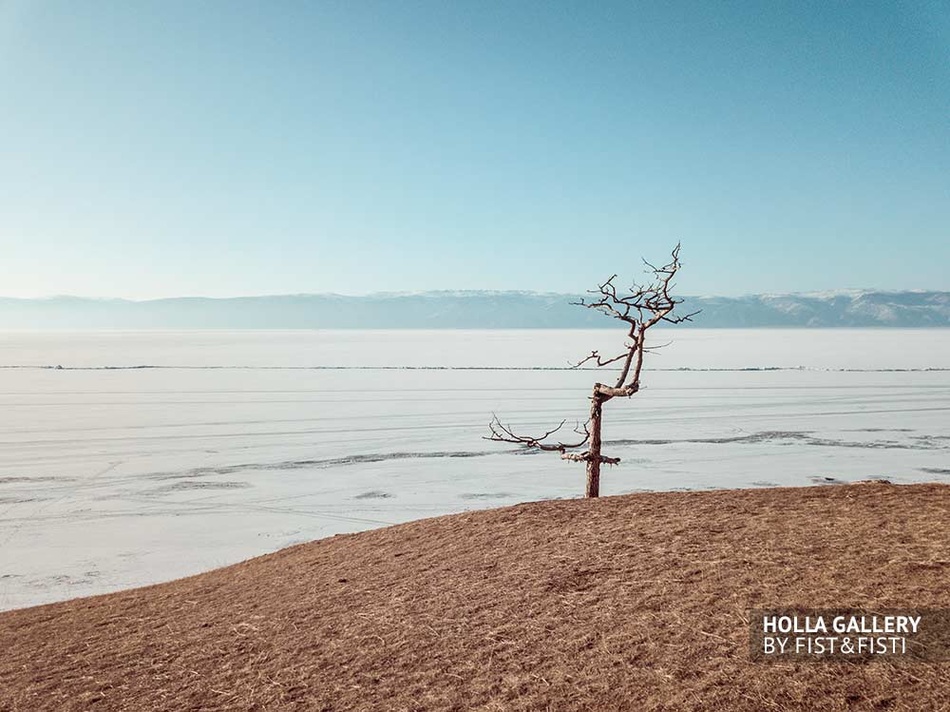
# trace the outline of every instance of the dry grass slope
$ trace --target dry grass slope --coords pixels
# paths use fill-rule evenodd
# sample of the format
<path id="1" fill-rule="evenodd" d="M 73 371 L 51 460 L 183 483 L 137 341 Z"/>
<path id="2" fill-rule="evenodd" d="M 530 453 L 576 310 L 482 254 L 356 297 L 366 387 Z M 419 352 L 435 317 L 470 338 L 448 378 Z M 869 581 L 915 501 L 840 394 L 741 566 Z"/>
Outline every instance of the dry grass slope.
<path id="1" fill-rule="evenodd" d="M 746 621 L 749 609 L 772 606 L 950 607 L 950 485 L 891 486 L 871 484 L 821 488 L 642 494 L 593 500 L 551 501 L 434 519 L 306 544 L 195 577 L 147 588 L 0 614 L 0 710 L 423 710 L 816 710 L 933 710 L 950 708 L 950 664 L 766 664 L 749 662 Z"/>

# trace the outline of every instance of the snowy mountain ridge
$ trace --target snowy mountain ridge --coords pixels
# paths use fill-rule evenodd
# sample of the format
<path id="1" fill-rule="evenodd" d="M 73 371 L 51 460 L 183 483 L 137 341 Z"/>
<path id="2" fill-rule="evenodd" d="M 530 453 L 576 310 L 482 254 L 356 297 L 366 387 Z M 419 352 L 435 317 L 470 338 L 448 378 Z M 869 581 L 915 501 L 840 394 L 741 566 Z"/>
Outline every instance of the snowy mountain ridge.
<path id="1" fill-rule="evenodd" d="M 376 294 L 358 297 L 335 294 L 303 294 L 225 298 L 185 297 L 138 301 L 61 296 L 38 299 L 0 298 L 0 329 L 206 329 L 385 328 L 592 328 L 613 326 L 611 320 L 596 312 L 572 304 L 586 295 L 508 291 L 457 290 L 453 291 Z M 917 290 L 907 291 L 843 290 L 807 293 L 749 295 L 737 297 L 700 296 L 684 298 L 683 311 L 702 311 L 694 319 L 693 326 L 710 328 L 825 327 L 950 327 L 950 292 Z"/>

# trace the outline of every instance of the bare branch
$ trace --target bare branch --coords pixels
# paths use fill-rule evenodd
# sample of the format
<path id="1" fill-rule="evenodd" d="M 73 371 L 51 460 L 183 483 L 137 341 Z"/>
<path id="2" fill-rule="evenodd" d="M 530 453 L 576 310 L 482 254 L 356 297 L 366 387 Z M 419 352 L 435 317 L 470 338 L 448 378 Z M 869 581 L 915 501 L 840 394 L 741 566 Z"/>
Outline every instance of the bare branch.
<path id="1" fill-rule="evenodd" d="M 583 462 L 588 462 L 592 459 L 589 451 L 585 451 L 581 453 L 563 453 L 560 457 L 565 460 Z M 620 463 L 621 459 L 617 457 L 610 457 L 601 455 L 598 461 L 602 464 L 615 465 Z"/>
<path id="2" fill-rule="evenodd" d="M 599 368 L 622 359 L 627 358 L 629 352 L 625 352 L 615 357 L 604 359 L 600 356 L 598 351 L 594 350 L 589 356 L 576 363 L 572 364 L 572 368 L 578 368 L 589 361 L 594 360 Z"/>
<path id="3" fill-rule="evenodd" d="M 592 301 L 582 299 L 574 304 L 601 311 L 608 315 L 631 324 L 640 324 L 655 323 L 660 319 L 667 317 L 682 300 L 671 297 L 669 291 L 672 285 L 672 280 L 680 267 L 679 257 L 680 245 L 678 244 L 671 253 L 671 262 L 658 268 L 645 260 L 643 261 L 653 274 L 653 278 L 648 285 L 639 285 L 634 282 L 626 295 L 618 294 L 614 281 L 616 274 L 595 289 L 587 292 L 599 297 Z"/>
<path id="4" fill-rule="evenodd" d="M 491 435 L 482 438 L 488 440 L 513 443 L 545 451 L 557 451 L 563 454 L 568 450 L 582 447 L 590 439 L 590 433 L 586 423 L 582 427 L 579 423 L 575 425 L 574 432 L 584 437 L 578 442 L 574 443 L 557 442 L 553 443 L 543 442 L 563 427 L 566 421 L 562 420 L 558 426 L 536 437 L 515 434 L 510 427 L 502 423 L 493 412 L 491 423 L 489 424 Z"/>
<path id="5" fill-rule="evenodd" d="M 684 315 L 672 316 L 664 316 L 662 320 L 671 324 L 679 324 L 685 322 L 692 321 L 692 317 L 696 316 L 703 311 L 700 309 Z M 682 301 L 677 301 L 678 305 Z"/>
<path id="6" fill-rule="evenodd" d="M 644 259 L 644 263 L 653 276 L 647 285 L 632 284 L 628 294 L 618 294 L 614 281 L 618 275 L 612 276 L 589 293 L 599 297 L 595 300 L 582 299 L 575 303 L 598 311 L 629 324 L 628 336 L 631 340 L 625 352 L 612 357 L 602 357 L 597 350 L 572 366 L 576 368 L 592 361 L 599 367 L 622 362 L 621 370 L 612 390 L 604 386 L 597 389 L 603 397 L 628 396 L 638 391 L 640 374 L 642 370 L 644 353 L 651 351 L 645 347 L 645 332 L 660 321 L 676 325 L 691 320 L 698 312 L 674 316 L 674 310 L 683 300 L 670 296 L 673 280 L 681 265 L 679 261 L 680 244 L 673 248 L 669 263 L 658 267 Z"/>
<path id="7" fill-rule="evenodd" d="M 589 451 L 585 451 L 580 453 L 562 453 L 561 458 L 564 460 L 579 462 L 586 462 L 589 458 Z"/>
<path id="8" fill-rule="evenodd" d="M 594 393 L 603 397 L 603 401 L 615 397 L 630 397 L 639 391 L 639 384 L 631 384 L 619 387 L 612 387 L 597 383 L 594 387 Z"/>

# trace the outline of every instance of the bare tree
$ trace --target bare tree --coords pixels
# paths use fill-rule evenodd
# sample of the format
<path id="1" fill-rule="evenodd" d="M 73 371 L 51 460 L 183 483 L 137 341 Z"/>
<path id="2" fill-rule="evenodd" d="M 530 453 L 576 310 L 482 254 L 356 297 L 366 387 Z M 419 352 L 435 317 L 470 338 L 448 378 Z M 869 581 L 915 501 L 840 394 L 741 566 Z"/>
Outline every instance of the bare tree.
<path id="1" fill-rule="evenodd" d="M 634 282 L 627 293 L 619 293 L 614 283 L 615 275 L 589 293 L 594 297 L 573 304 L 599 311 L 628 325 L 627 340 L 623 351 L 615 356 L 603 358 L 597 350 L 573 366 L 577 368 L 591 361 L 600 367 L 621 363 L 619 375 L 613 386 L 595 382 L 591 398 L 590 417 L 586 424 L 575 426 L 575 442 L 554 441 L 552 437 L 561 430 L 566 421 L 537 437 L 517 434 L 494 415 L 490 423 L 491 434 L 486 439 L 520 444 L 526 447 L 559 452 L 562 459 L 586 462 L 587 476 L 585 497 L 599 497 L 601 464 L 617 465 L 621 458 L 605 456 L 601 453 L 602 410 L 605 403 L 615 397 L 630 397 L 639 391 L 644 355 L 648 350 L 645 345 L 646 330 L 661 322 L 676 324 L 691 320 L 698 312 L 674 316 L 674 310 L 683 300 L 671 297 L 672 281 L 681 266 L 679 259 L 680 247 L 678 243 L 671 253 L 670 263 L 658 268 L 644 260 L 652 279 L 644 286 Z"/>

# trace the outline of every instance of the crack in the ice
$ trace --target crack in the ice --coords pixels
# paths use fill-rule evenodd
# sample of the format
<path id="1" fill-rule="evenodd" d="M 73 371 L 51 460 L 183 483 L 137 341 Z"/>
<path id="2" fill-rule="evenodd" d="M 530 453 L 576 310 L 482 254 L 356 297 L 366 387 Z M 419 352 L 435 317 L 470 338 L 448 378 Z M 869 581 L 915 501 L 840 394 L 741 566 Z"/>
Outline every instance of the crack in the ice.
<path id="1" fill-rule="evenodd" d="M 334 458 L 283 461 L 274 463 L 248 463 L 226 466 L 197 468 L 184 472 L 169 472 L 153 473 L 146 476 L 150 479 L 163 480 L 186 479 L 211 475 L 230 474 L 243 471 L 277 471 L 303 469 L 326 469 L 334 467 L 409 459 L 460 458 L 481 457 L 498 453 L 490 451 L 438 451 L 434 452 L 402 452 L 353 455 Z"/>
<path id="2" fill-rule="evenodd" d="M 946 436 L 913 436 L 914 444 L 892 440 L 880 440 L 865 442 L 818 437 L 810 434 L 814 431 L 764 431 L 746 435 L 712 438 L 658 439 L 620 439 L 604 441 L 605 445 L 615 446 L 622 445 L 664 445 L 687 444 L 755 444 L 771 442 L 780 445 L 790 445 L 796 443 L 814 446 L 871 449 L 906 449 L 910 450 L 933 449 L 947 449 L 948 445 L 943 442 Z"/>

